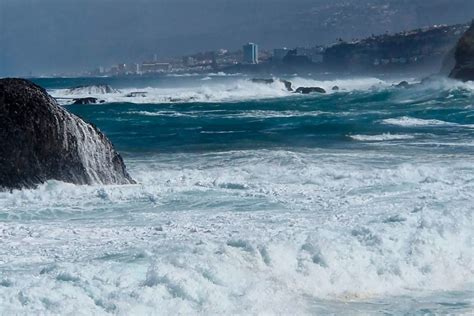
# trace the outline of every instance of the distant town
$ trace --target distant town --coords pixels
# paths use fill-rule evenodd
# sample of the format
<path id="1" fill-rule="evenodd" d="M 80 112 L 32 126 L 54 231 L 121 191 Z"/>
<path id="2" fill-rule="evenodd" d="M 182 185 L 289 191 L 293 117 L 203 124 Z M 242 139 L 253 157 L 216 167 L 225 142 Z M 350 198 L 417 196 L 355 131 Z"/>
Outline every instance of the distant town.
<path id="1" fill-rule="evenodd" d="M 106 75 L 111 76 L 137 75 L 158 74 L 205 73 L 220 71 L 233 68 L 240 65 L 255 66 L 259 64 L 274 63 L 282 63 L 288 55 L 289 56 L 301 58 L 308 62 L 317 64 L 323 62 L 323 53 L 325 48 L 321 46 L 309 47 L 298 47 L 293 49 L 283 48 L 276 48 L 272 52 L 265 50 L 259 50 L 259 46 L 255 43 L 246 43 L 241 50 L 233 51 L 222 49 L 215 51 L 202 52 L 177 58 L 168 58 L 160 59 L 156 53 L 150 60 L 132 64 L 121 63 L 107 68 L 103 66 L 83 74 L 94 76 L 102 76 Z"/>
<path id="2" fill-rule="evenodd" d="M 107 67 L 102 66 L 90 71 L 67 75 L 80 76 L 145 76 L 165 74 L 206 73 L 220 72 L 231 73 L 294 73 L 302 70 L 318 72 L 331 71 L 364 71 L 373 72 L 415 70 L 427 68 L 438 67 L 460 37 L 468 29 L 468 24 L 450 26 L 440 25 L 394 34 L 385 34 L 348 42 L 341 39 L 337 40 L 335 44 L 325 46 L 319 45 L 308 47 L 297 47 L 291 48 L 281 47 L 270 50 L 260 49 L 258 43 L 245 43 L 240 50 L 233 51 L 225 49 L 203 52 L 179 57 L 167 58 L 161 58 L 156 54 L 146 61 L 131 63 L 121 63 Z"/>

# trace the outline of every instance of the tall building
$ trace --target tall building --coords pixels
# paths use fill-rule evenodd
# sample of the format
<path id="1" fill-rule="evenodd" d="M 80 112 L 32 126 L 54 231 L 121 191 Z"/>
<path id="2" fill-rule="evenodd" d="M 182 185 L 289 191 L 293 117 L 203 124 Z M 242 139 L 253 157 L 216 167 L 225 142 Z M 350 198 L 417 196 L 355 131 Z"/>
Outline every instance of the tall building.
<path id="1" fill-rule="evenodd" d="M 253 43 L 249 43 L 243 46 L 243 62 L 247 64 L 258 64 L 258 45 L 257 45 Z"/>

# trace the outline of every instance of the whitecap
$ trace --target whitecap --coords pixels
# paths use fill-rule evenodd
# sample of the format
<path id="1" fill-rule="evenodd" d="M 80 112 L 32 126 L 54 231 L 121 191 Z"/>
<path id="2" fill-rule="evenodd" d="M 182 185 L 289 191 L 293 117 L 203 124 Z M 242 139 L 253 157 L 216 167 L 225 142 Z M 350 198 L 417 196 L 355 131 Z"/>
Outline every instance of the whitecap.
<path id="1" fill-rule="evenodd" d="M 435 119 L 422 119 L 405 116 L 402 117 L 385 119 L 381 122 L 388 125 L 393 125 L 407 127 L 433 126 L 454 126 L 458 124 Z"/>
<path id="2" fill-rule="evenodd" d="M 403 134 L 399 134 L 383 133 L 385 134 L 373 135 L 349 135 L 349 137 L 355 140 L 360 141 L 385 141 L 400 140 L 404 140 L 413 139 L 416 137 L 413 135 Z"/>

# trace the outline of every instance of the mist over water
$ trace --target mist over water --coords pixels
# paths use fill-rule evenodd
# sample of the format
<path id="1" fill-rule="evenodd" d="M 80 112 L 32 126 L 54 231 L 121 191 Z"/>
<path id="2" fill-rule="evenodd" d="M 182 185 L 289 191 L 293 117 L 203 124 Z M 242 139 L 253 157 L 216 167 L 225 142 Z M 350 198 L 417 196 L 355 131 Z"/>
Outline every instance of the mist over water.
<path id="1" fill-rule="evenodd" d="M 131 175 L 140 184 L 124 186 L 78 186 L 51 181 L 35 189 L 0 193 L 0 305 L 6 313 L 153 314 L 278 314 L 375 314 L 388 313 L 467 314 L 472 312 L 473 280 L 474 140 L 474 85 L 441 79 L 403 89 L 392 87 L 393 81 L 374 78 L 357 78 L 342 80 L 317 80 L 313 78 L 290 78 L 295 86 L 322 86 L 329 94 L 304 96 L 288 93 L 280 83 L 268 85 L 250 83 L 245 77 L 218 74 L 210 76 L 165 77 L 158 79 L 37 79 L 55 97 L 67 97 L 69 87 L 108 80 L 120 92 L 96 96 L 106 102 L 100 105 L 63 105 L 70 111 L 97 125 L 122 153 Z M 124 95 L 134 91 L 148 92 L 145 97 L 129 98 Z M 336 93 L 330 90 L 335 84 L 341 88 Z"/>

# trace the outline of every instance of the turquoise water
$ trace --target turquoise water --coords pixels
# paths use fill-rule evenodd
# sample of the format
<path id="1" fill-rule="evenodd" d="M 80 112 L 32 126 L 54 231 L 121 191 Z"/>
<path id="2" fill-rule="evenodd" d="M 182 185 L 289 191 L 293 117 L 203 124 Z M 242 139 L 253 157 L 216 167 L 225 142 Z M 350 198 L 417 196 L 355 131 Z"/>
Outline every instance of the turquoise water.
<path id="1" fill-rule="evenodd" d="M 70 105 L 66 99 L 61 101 L 68 110 L 95 124 L 112 140 L 138 184 L 127 186 L 77 186 L 51 181 L 35 189 L 0 193 L 0 308 L 3 313 L 52 314 L 345 314 L 472 314 L 473 280 L 474 120 L 474 85 L 439 79 L 405 89 L 394 88 L 391 81 L 372 78 L 328 80 L 295 77 L 290 79 L 296 86 L 339 86 L 342 90 L 324 95 L 299 96 L 287 92 L 279 83 L 264 85 L 251 83 L 245 77 L 216 75 L 130 79 L 36 79 L 55 97 L 72 97 L 66 89 L 75 85 L 108 83 L 120 91 L 110 95 L 93 95 L 106 102 L 98 105 Z M 126 98 L 127 92 L 146 91 L 146 97 Z"/>

